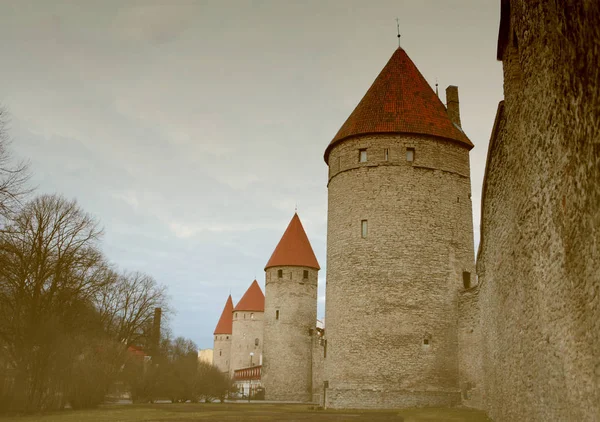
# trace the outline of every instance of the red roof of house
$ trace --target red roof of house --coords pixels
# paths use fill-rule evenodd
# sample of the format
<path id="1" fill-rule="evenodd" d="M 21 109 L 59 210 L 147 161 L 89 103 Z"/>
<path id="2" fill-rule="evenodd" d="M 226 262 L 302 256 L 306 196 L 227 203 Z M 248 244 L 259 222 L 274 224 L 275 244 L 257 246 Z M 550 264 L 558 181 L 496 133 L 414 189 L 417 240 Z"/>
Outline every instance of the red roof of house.
<path id="1" fill-rule="evenodd" d="M 214 335 L 219 334 L 232 334 L 232 328 L 233 314 L 232 316 L 233 308 L 233 303 L 231 295 L 229 295 L 224 308 L 221 315 L 214 332 Z"/>
<path id="2" fill-rule="evenodd" d="M 128 352 L 133 356 L 140 359 L 145 357 L 146 355 L 142 348 L 137 346 L 132 345 L 127 348 Z"/>
<path id="3" fill-rule="evenodd" d="M 474 146 L 463 131 L 451 121 L 447 114 L 446 108 L 406 53 L 402 48 L 398 48 L 385 66 L 360 102 L 332 140 L 325 152 L 324 157 L 327 163 L 330 150 L 336 144 L 346 138 L 358 135 L 386 133 L 411 133 L 437 136 L 459 142 L 470 149 Z"/>
<path id="4" fill-rule="evenodd" d="M 264 269 L 276 266 L 299 266 L 313 268 L 319 270 L 320 268 L 310 243 L 296 212 L 292 219 Z"/>
<path id="5" fill-rule="evenodd" d="M 255 279 L 248 289 L 237 304 L 234 311 L 249 311 L 264 312 L 264 305 L 265 297 L 256 280 Z"/>

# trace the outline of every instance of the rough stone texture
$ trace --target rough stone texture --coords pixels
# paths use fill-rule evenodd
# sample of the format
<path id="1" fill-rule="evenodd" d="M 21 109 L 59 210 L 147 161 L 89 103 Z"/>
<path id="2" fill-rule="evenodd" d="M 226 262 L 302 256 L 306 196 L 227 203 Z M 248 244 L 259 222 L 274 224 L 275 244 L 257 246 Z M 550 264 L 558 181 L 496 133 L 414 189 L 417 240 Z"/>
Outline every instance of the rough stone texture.
<path id="1" fill-rule="evenodd" d="M 313 370 L 312 377 L 312 401 L 322 406 L 324 403 L 323 397 L 324 363 L 324 337 L 317 331 L 316 335 L 313 336 L 312 341 L 312 366 Z"/>
<path id="2" fill-rule="evenodd" d="M 238 369 L 246 368 L 260 364 L 262 359 L 264 323 L 264 312 L 238 311 L 234 311 L 231 348 L 230 371 L 230 375 L 233 376 L 233 372 Z M 253 351 L 252 364 L 250 354 Z M 256 339 L 258 339 L 258 345 L 256 345 Z"/>
<path id="3" fill-rule="evenodd" d="M 483 337 L 482 352 L 486 410 L 495 421 L 600 421 L 600 65 L 600 2 L 595 0 L 554 2 L 516 0 L 510 2 L 510 18 L 500 39 L 506 42 L 501 51 L 505 75 L 504 87 L 505 93 L 504 109 L 490 143 L 482 200 L 482 235 L 477 266 L 480 282 L 479 302 Z"/>
<path id="4" fill-rule="evenodd" d="M 480 312 L 478 299 L 479 285 L 475 287 L 463 290 L 459 294 L 458 309 L 459 314 L 458 325 L 458 340 L 459 350 L 458 357 L 460 386 L 462 397 L 462 404 L 469 407 L 482 408 L 483 392 L 482 365 L 482 360 Z"/>
<path id="5" fill-rule="evenodd" d="M 365 136 L 347 139 L 332 148 L 329 157 L 326 321 L 327 355 L 325 362 L 325 381 L 329 382 L 326 406 L 334 408 L 427 406 L 448 405 L 460 400 L 458 373 L 458 293 L 463 287 L 463 271 L 474 273 L 473 239 L 468 147 L 450 141 L 428 136 L 394 134 Z M 359 164 L 359 149 L 367 148 L 368 162 Z M 361 220 L 368 220 L 368 236 L 361 238 Z M 406 161 L 406 150 L 415 148 L 415 161 Z M 388 161 L 385 160 L 384 149 L 388 149 Z"/>
<path id="6" fill-rule="evenodd" d="M 227 334 L 219 334 L 214 336 L 213 359 L 213 365 L 217 367 L 220 371 L 228 373 L 230 371 L 231 351 L 232 336 Z"/>
<path id="7" fill-rule="evenodd" d="M 265 342 L 262 377 L 266 400 L 299 401 L 309 402 L 312 398 L 312 337 L 316 335 L 318 270 L 306 267 L 286 266 L 276 266 L 266 269 L 264 334 Z M 282 270 L 282 278 L 278 277 L 278 270 Z M 304 279 L 304 271 L 308 271 L 308 278 Z M 279 319 L 276 319 L 276 311 L 279 311 Z"/>

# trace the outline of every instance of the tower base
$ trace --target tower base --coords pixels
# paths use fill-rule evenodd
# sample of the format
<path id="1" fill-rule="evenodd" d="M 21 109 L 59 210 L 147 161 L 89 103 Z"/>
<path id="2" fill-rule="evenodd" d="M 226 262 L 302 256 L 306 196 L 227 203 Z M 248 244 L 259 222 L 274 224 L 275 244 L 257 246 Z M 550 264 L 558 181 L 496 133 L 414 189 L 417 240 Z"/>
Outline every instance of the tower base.
<path id="1" fill-rule="evenodd" d="M 347 389 L 327 388 L 325 394 L 325 407 L 335 409 L 365 409 L 374 408 L 381 409 L 421 407 L 450 407 L 461 403 L 461 394 L 459 390 L 455 391 L 421 391 L 399 390 L 352 389 Z"/>

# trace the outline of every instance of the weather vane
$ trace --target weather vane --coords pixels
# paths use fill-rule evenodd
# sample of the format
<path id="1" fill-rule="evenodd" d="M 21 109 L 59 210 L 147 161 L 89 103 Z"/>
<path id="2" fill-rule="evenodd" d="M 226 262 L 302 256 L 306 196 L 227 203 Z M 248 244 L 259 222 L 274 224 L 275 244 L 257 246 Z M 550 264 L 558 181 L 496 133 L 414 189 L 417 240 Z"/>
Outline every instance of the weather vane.
<path id="1" fill-rule="evenodd" d="M 397 26 L 397 32 L 398 44 L 399 48 L 401 45 L 400 43 L 401 39 L 401 35 L 399 29 L 399 20 L 400 19 L 396 18 Z"/>

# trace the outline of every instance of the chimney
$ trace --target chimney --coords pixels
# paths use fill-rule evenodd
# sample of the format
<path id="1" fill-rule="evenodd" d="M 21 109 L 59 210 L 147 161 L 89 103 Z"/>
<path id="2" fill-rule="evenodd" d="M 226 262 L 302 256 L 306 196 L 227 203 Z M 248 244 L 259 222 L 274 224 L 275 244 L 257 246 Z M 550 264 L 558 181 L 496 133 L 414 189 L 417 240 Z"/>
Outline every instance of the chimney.
<path id="1" fill-rule="evenodd" d="M 161 325 L 161 319 L 162 309 L 158 307 L 154 311 L 154 316 L 152 332 L 152 349 L 153 356 L 157 355 L 159 350 L 160 341 Z"/>
<path id="2" fill-rule="evenodd" d="M 446 88 L 446 102 L 447 112 L 450 119 L 455 124 L 459 127 L 461 127 L 458 91 L 458 87 L 451 85 Z"/>

